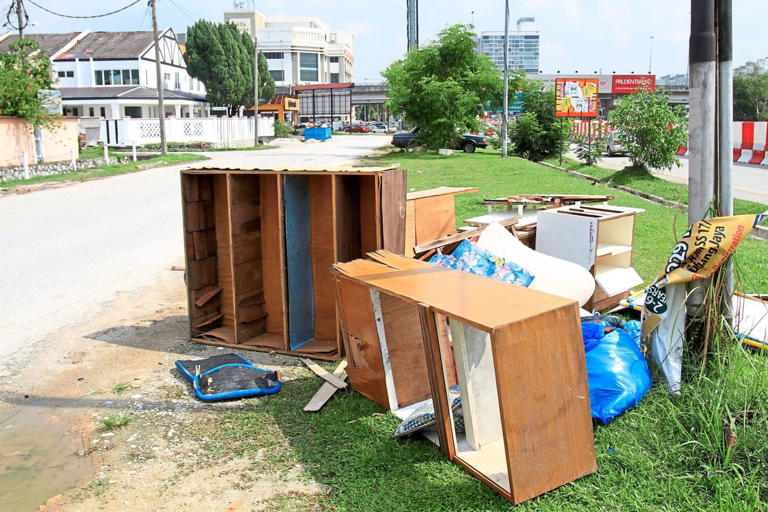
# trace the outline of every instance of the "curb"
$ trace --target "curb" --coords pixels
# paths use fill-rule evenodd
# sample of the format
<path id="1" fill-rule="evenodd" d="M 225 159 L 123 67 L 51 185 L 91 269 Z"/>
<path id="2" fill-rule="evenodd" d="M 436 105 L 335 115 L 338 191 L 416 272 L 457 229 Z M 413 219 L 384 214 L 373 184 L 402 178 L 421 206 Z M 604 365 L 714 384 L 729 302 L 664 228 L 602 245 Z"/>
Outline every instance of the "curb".
<path id="1" fill-rule="evenodd" d="M 607 182 L 603 182 L 599 179 L 592 176 L 567 169 L 551 164 L 544 162 L 534 162 L 540 165 L 560 171 L 590 181 L 594 184 L 600 183 L 602 185 L 622 191 L 645 199 L 659 205 L 687 210 L 687 205 L 677 203 L 655 195 L 620 185 L 614 185 Z M 749 236 L 762 240 L 768 241 L 768 227 L 755 226 Z"/>

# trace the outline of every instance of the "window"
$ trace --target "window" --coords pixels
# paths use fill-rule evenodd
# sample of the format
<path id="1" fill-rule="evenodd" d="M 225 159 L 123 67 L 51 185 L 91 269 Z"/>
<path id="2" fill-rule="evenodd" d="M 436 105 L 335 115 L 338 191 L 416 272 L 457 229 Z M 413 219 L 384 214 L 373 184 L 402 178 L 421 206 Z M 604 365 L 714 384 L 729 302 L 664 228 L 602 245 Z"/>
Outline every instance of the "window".
<path id="1" fill-rule="evenodd" d="M 122 72 L 119 70 L 113 70 L 111 71 L 112 75 L 112 84 L 115 85 L 121 85 L 123 84 L 122 79 Z"/>
<path id="2" fill-rule="evenodd" d="M 101 117 L 105 117 L 106 113 L 105 107 L 100 107 L 100 115 Z"/>
<path id="3" fill-rule="evenodd" d="M 74 72 L 72 71 L 58 71 L 57 74 L 58 78 L 73 78 L 74 76 Z"/>
<path id="4" fill-rule="evenodd" d="M 339 83 L 339 73 L 330 73 L 330 83 Z"/>
<path id="5" fill-rule="evenodd" d="M 94 73 L 94 81 L 95 85 L 139 85 L 139 70 L 96 70 Z M 68 77 L 73 77 L 73 72 L 66 72 Z"/>
<path id="6" fill-rule="evenodd" d="M 339 57 L 337 56 L 333 56 L 331 57 L 330 58 L 330 63 L 338 63 L 339 61 Z"/>
<path id="7" fill-rule="evenodd" d="M 95 113 L 94 109 L 95 108 L 91 107 L 89 109 L 89 115 L 90 117 L 94 117 Z"/>
<path id="8" fill-rule="evenodd" d="M 180 74 L 179 72 L 175 72 L 175 76 L 174 85 L 176 90 L 180 90 L 181 88 Z"/>
<path id="9" fill-rule="evenodd" d="M 269 73 L 274 81 L 276 82 L 285 80 L 284 75 L 284 71 L 282 70 L 269 70 Z"/>
<path id="10" fill-rule="evenodd" d="M 124 109 L 125 115 L 126 117 L 135 118 L 141 118 L 142 116 L 142 108 L 139 106 L 125 106 Z"/>
<path id="11" fill-rule="evenodd" d="M 318 55 L 313 53 L 300 53 L 300 81 L 318 81 Z"/>
<path id="12" fill-rule="evenodd" d="M 263 54 L 267 60 L 268 59 L 275 60 L 284 58 L 284 53 L 282 52 L 268 52 Z"/>

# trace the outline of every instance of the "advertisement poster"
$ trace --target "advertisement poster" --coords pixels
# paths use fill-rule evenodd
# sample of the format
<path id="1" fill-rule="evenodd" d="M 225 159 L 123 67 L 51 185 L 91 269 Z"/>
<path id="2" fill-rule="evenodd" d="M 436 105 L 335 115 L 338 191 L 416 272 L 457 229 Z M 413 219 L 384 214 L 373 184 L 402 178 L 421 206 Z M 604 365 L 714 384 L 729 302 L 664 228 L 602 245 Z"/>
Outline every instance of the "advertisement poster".
<path id="1" fill-rule="evenodd" d="M 555 83 L 556 105 L 555 113 L 556 117 L 597 117 L 598 113 L 598 79 L 580 79 L 558 78 Z"/>
<path id="2" fill-rule="evenodd" d="M 636 93 L 642 91 L 647 91 L 651 92 L 655 91 L 655 75 L 613 75 L 612 80 L 612 92 L 615 94 L 625 94 Z"/>

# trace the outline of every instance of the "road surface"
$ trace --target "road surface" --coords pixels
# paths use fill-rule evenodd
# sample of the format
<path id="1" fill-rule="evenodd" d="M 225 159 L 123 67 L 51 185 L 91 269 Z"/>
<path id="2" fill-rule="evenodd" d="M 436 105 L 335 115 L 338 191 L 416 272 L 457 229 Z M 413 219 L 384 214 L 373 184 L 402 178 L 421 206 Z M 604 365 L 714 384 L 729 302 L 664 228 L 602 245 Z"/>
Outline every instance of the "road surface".
<path id="1" fill-rule="evenodd" d="M 739 199 L 752 201 L 768 205 L 768 168 L 759 166 L 733 163 L 733 176 L 734 196 Z M 668 171 L 653 170 L 653 174 L 663 179 L 676 183 L 688 183 L 688 168 L 689 162 L 688 158 L 679 158 L 681 166 Z M 620 170 L 631 164 L 629 158 L 620 156 L 610 157 L 604 156 L 599 159 L 599 166 L 611 169 Z M 569 152 L 568 156 L 578 160 L 575 154 Z"/>
<path id="2" fill-rule="evenodd" d="M 123 292 L 143 288 L 168 277 L 171 265 L 183 265 L 183 256 L 179 170 L 190 164 L 176 166 L 129 174 L 16 196 L 0 197 L 0 362 L 0 369 L 21 363 L 48 334 L 80 322 L 97 313 L 103 305 Z M 325 143 L 295 144 L 271 150 L 208 153 L 212 160 L 192 164 L 262 167 L 342 166 L 389 143 L 389 136 L 338 136 Z"/>

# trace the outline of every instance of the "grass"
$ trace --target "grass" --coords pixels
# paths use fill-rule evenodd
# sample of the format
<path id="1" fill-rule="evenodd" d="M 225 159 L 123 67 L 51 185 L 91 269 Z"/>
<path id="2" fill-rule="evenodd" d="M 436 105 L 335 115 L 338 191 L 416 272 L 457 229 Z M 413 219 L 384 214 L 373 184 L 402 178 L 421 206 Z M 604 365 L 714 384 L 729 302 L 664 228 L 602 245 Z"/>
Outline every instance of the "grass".
<path id="1" fill-rule="evenodd" d="M 133 420 L 133 416 L 129 413 L 122 413 L 118 414 L 111 414 L 105 417 L 98 420 L 98 422 L 103 430 L 109 431 L 114 430 L 127 426 Z"/>
<path id="2" fill-rule="evenodd" d="M 562 167 L 598 178 L 604 183 L 610 185 L 620 185 L 645 192 L 686 205 L 688 204 L 688 185 L 680 184 L 667 181 L 649 172 L 644 168 L 629 167 L 618 171 L 604 168 L 593 165 L 588 166 L 576 160 L 564 156 Z M 734 214 L 740 214 L 761 213 L 766 210 L 766 206 L 758 203 L 738 199 L 734 199 Z M 559 157 L 553 157 L 544 161 L 559 166 Z"/>
<path id="3" fill-rule="evenodd" d="M 113 386 L 112 391 L 115 394 L 122 394 L 128 391 L 131 387 L 130 383 L 124 382 L 120 382 L 122 383 L 118 383 Z"/>
<path id="4" fill-rule="evenodd" d="M 608 425 L 594 424 L 594 435 L 598 472 L 515 507 L 456 465 L 447 461 L 434 446 L 420 438 L 401 440 L 390 437 L 400 421 L 352 390 L 339 391 L 319 413 L 307 414 L 301 409 L 322 383 L 310 373 L 285 383 L 279 394 L 249 401 L 244 410 L 224 413 L 193 426 L 188 438 L 197 440 L 211 457 L 246 456 L 266 472 L 283 471 L 301 464 L 307 477 L 328 486 L 329 492 L 316 495 L 286 495 L 272 501 L 270 510 L 406 511 L 587 511 L 768 510 L 768 438 L 768 413 L 745 419 L 744 410 L 768 411 L 768 354 L 755 354 L 729 342 L 703 376 L 696 367 L 685 367 L 681 397 L 672 397 L 657 383 L 637 408 L 629 410 Z M 517 158 L 501 160 L 497 153 L 481 151 L 448 157 L 419 153 L 392 153 L 378 158 L 380 164 L 399 164 L 408 171 L 408 190 L 439 186 L 479 186 L 479 193 L 455 196 L 457 220 L 486 212 L 479 200 L 513 193 L 546 192 L 616 194 L 615 204 L 646 208 L 637 223 L 635 264 L 648 281 L 662 268 L 675 242 L 675 232 L 686 230 L 685 214 L 675 223 L 675 210 Z M 757 289 L 768 290 L 768 244 L 747 238 L 737 250 L 743 280 L 751 279 Z M 728 425 L 732 425 L 736 438 L 725 436 Z"/>
<path id="5" fill-rule="evenodd" d="M 81 149 L 79 156 L 79 160 L 82 160 L 98 158 L 103 158 L 103 145 L 97 145 L 95 146 L 87 146 Z M 119 154 L 112 149 L 108 149 L 108 155 L 113 157 Z"/>
<path id="6" fill-rule="evenodd" d="M 97 168 L 81 170 L 73 172 L 63 173 L 44 176 L 38 176 L 25 180 L 9 180 L 4 182 L 0 182 L 0 189 L 7 189 L 12 187 L 32 185 L 49 182 L 74 181 L 79 181 L 135 172 L 143 170 L 139 167 L 156 162 L 165 162 L 164 166 L 168 166 L 183 163 L 208 159 L 208 157 L 202 155 L 178 153 L 180 154 L 170 154 L 160 157 L 144 160 L 119 164 L 102 165 Z"/>

